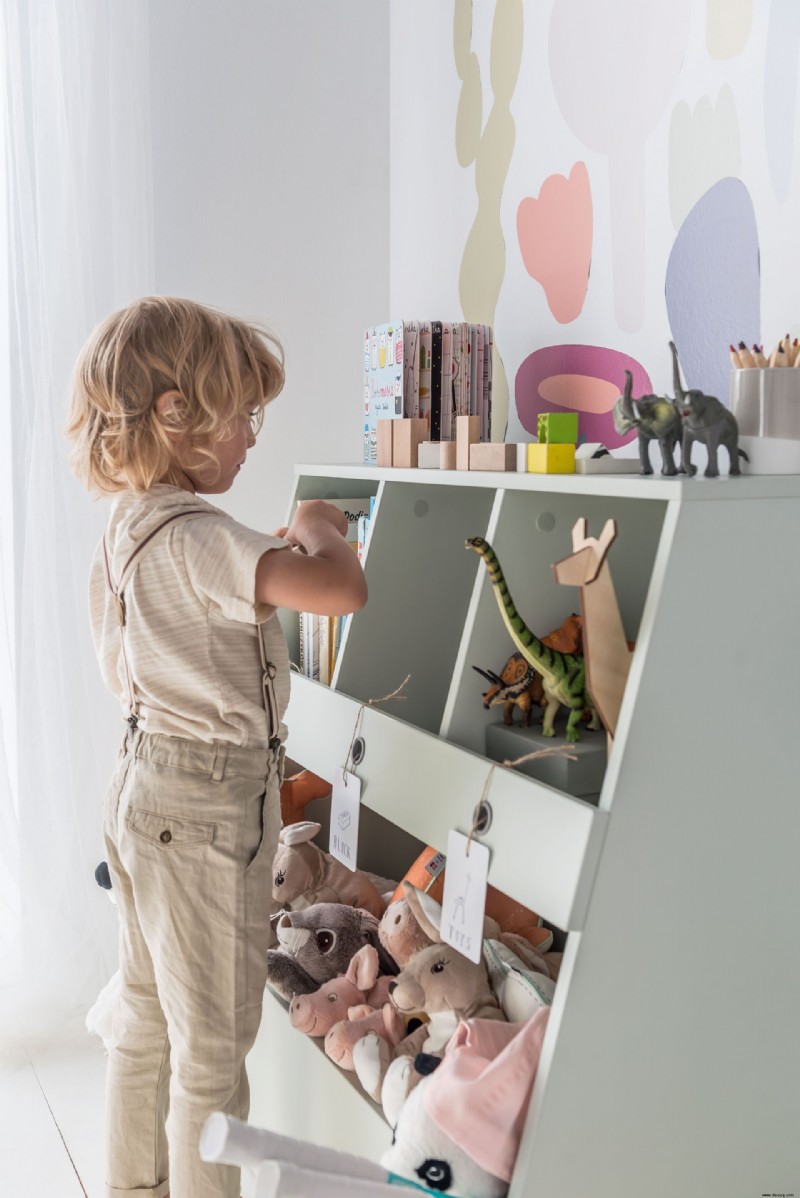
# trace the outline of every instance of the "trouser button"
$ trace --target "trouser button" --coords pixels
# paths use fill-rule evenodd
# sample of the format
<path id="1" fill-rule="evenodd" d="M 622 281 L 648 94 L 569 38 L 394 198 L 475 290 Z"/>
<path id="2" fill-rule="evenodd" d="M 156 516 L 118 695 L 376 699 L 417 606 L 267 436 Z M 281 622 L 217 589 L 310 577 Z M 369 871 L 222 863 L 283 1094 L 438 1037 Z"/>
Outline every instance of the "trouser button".
<path id="1" fill-rule="evenodd" d="M 167 844 L 171 841 L 172 837 L 170 830 L 164 830 L 160 835 L 160 839 L 162 843 Z"/>

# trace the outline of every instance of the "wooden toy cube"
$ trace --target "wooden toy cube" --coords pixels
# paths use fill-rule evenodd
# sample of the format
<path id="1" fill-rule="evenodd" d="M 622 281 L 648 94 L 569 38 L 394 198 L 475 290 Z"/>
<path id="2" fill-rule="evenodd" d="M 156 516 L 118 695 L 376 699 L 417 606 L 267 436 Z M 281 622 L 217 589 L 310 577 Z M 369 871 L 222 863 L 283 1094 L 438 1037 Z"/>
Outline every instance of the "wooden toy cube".
<path id="1" fill-rule="evenodd" d="M 541 444 L 533 443 L 528 446 L 528 472 L 548 474 L 567 473 L 575 473 L 575 444 Z"/>
<path id="2" fill-rule="evenodd" d="M 456 468 L 460 470 L 468 470 L 470 466 L 470 446 L 480 442 L 481 417 L 477 416 L 456 416 Z"/>
<path id="3" fill-rule="evenodd" d="M 425 469 L 439 469 L 441 464 L 440 461 L 440 442 L 432 441 L 424 441 L 420 443 L 418 450 L 418 468 Z"/>
<path id="4" fill-rule="evenodd" d="M 517 447 L 515 443 L 480 442 L 469 446 L 469 470 L 482 470 L 506 472 L 511 471 L 516 472 L 517 466 Z"/>
<path id="5" fill-rule="evenodd" d="M 444 441 L 439 443 L 440 455 L 440 469 L 445 470 L 452 470 L 456 469 L 456 463 L 457 445 L 455 441 Z"/>
<path id="6" fill-rule="evenodd" d="M 560 444 L 575 444 L 578 439 L 578 414 L 573 412 L 539 413 L 537 425 L 538 439 L 539 443 Z"/>
<path id="7" fill-rule="evenodd" d="M 377 444 L 377 466 L 381 467 L 392 466 L 393 462 L 393 434 L 392 427 L 396 421 L 387 419 L 378 419 L 376 424 Z"/>
<path id="8" fill-rule="evenodd" d="M 418 464 L 418 449 L 428 432 L 427 420 L 420 418 L 399 418 L 392 421 L 392 466 L 403 468 L 416 468 Z"/>

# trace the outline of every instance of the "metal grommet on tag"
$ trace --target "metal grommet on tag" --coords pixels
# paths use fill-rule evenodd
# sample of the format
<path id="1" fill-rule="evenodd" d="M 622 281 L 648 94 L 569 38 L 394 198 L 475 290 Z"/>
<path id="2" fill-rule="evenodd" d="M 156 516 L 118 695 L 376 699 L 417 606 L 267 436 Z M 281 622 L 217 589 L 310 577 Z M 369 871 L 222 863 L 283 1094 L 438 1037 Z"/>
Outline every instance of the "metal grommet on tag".
<path id="1" fill-rule="evenodd" d="M 487 800 L 482 799 L 475 808 L 473 812 L 472 823 L 472 834 L 482 834 L 486 832 L 491 825 L 493 814 L 491 805 Z"/>
<path id="2" fill-rule="evenodd" d="M 359 765 L 365 756 L 365 741 L 363 737 L 359 736 L 354 740 L 351 752 L 351 761 L 353 765 Z"/>

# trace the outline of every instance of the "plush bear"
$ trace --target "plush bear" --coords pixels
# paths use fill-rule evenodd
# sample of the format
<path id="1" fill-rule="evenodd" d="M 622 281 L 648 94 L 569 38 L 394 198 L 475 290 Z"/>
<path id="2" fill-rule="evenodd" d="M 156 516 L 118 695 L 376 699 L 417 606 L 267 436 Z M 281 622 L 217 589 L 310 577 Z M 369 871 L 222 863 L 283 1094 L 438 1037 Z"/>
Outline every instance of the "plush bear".
<path id="1" fill-rule="evenodd" d="M 340 903 L 368 911 L 380 920 L 385 908 L 384 902 L 372 881 L 359 870 L 352 871 L 311 842 L 322 828 L 318 823 L 302 821 L 281 829 L 273 867 L 272 901 L 287 910 L 294 910 L 320 903 Z"/>
<path id="2" fill-rule="evenodd" d="M 381 946 L 378 937 L 378 919 L 367 911 L 337 903 L 319 903 L 299 911 L 285 912 L 276 923 L 276 933 L 280 947 L 267 952 L 267 981 L 271 988 L 288 1002 L 297 994 L 310 994 L 326 982 L 345 973 L 352 958 L 364 944 L 371 944 L 377 952 L 382 973 L 395 975 L 398 967 Z"/>
<path id="3" fill-rule="evenodd" d="M 290 1002 L 289 1015 L 292 1026 L 311 1037 L 324 1037 L 333 1025 L 348 1018 L 348 1010 L 366 1003 L 371 1010 L 380 1010 L 388 1000 L 388 988 L 391 978 L 386 975 L 379 975 L 380 963 L 377 951 L 371 944 L 364 944 L 352 958 L 344 976 L 334 978 L 312 993 L 295 995 Z"/>

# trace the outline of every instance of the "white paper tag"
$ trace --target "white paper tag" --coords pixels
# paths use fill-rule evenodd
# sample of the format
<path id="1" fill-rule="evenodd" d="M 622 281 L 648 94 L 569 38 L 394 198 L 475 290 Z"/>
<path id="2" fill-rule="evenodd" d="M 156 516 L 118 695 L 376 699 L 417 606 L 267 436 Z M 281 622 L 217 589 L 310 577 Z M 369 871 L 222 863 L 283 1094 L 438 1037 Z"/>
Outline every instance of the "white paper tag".
<path id="1" fill-rule="evenodd" d="M 477 963 L 481 960 L 489 860 L 489 848 L 473 839 L 469 844 L 469 856 L 467 852 L 468 837 L 452 829 L 449 835 L 442 907 L 441 938 L 469 959 Z"/>
<path id="2" fill-rule="evenodd" d="M 357 867 L 358 828 L 360 809 L 361 781 L 356 775 L 339 768 L 334 771 L 330 824 L 329 853 L 353 872 Z"/>

